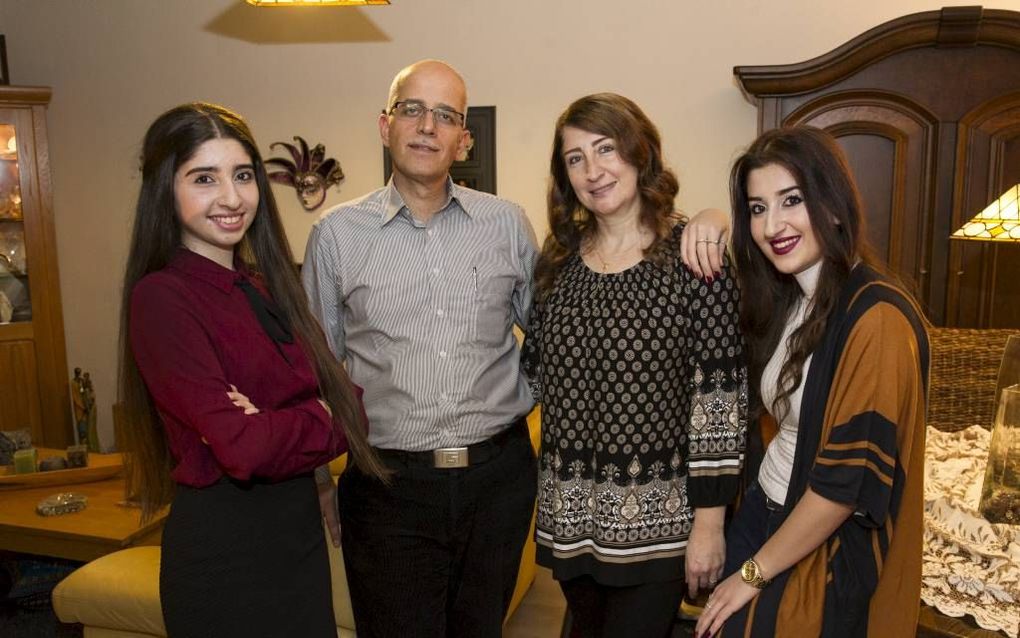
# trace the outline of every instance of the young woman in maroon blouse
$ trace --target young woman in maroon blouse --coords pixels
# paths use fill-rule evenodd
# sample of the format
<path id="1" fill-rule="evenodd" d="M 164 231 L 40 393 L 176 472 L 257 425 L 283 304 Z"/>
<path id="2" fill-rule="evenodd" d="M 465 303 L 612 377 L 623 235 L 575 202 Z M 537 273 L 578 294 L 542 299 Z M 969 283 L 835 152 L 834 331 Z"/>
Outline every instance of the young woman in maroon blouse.
<path id="1" fill-rule="evenodd" d="M 382 472 L 366 440 L 366 423 L 359 390 L 335 362 L 306 304 L 258 149 L 246 124 L 237 114 L 216 105 L 196 103 L 176 107 L 157 118 L 146 133 L 142 155 L 142 181 L 125 280 L 122 314 L 121 393 L 129 415 L 124 433 L 130 494 L 141 501 L 145 517 L 173 501 L 163 536 L 160 582 L 161 600 L 168 636 L 335 636 L 328 562 L 314 471 L 351 447 L 353 460 L 374 475 Z"/>

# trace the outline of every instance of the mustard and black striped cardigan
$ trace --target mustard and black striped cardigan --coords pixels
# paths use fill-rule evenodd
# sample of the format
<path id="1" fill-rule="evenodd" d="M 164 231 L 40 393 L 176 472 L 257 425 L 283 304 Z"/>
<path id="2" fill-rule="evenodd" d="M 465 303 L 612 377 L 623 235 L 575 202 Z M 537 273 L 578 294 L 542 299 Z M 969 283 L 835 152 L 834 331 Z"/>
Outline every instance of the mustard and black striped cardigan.
<path id="1" fill-rule="evenodd" d="M 732 618 L 725 634 L 736 635 L 732 629 L 743 628 L 742 635 L 753 638 L 776 635 L 781 638 L 869 636 L 887 638 L 914 637 L 919 606 L 923 529 L 923 477 L 926 396 L 929 353 L 924 317 L 910 297 L 861 264 L 851 274 L 811 362 L 804 386 L 797 445 L 787 504 L 787 514 L 808 488 L 833 501 L 854 505 L 855 513 L 822 545 L 773 582 L 750 605 Z"/>

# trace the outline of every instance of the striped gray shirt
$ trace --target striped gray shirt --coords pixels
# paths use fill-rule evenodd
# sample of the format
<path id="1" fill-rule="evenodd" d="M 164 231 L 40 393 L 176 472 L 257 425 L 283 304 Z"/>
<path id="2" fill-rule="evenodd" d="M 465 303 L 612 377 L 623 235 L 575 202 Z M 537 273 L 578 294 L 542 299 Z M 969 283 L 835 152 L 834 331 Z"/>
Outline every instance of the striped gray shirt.
<path id="1" fill-rule="evenodd" d="M 365 389 L 364 400 L 370 424 L 369 441 L 375 447 L 416 451 L 467 445 L 488 438 L 531 409 L 533 400 L 519 363 L 519 349 L 511 328 L 516 324 L 524 330 L 532 298 L 532 278 L 537 251 L 534 233 L 521 207 L 491 195 L 455 185 L 448 180 L 449 202 L 426 224 L 414 219 L 392 182 L 384 188 L 326 211 L 311 229 L 302 275 L 313 313 L 319 318 L 335 355 L 345 361 L 352 380 Z"/>

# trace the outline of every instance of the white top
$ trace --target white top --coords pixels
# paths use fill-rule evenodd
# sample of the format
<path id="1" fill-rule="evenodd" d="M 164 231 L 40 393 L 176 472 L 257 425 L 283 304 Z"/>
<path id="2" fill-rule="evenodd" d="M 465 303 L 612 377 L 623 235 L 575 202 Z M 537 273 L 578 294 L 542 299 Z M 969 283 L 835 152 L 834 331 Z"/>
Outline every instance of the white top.
<path id="1" fill-rule="evenodd" d="M 813 355 L 809 355 L 804 361 L 800 385 L 789 396 L 790 407 L 779 426 L 778 433 L 766 450 L 759 472 L 759 481 L 767 498 L 784 505 L 793 467 L 802 398 L 803 385 Z M 809 311 L 821 269 L 821 261 L 795 276 L 804 294 L 792 310 L 776 349 L 765 368 L 762 375 L 760 394 L 764 405 L 770 413 L 778 391 L 779 376 L 782 366 L 789 358 L 789 337 L 804 321 Z"/>

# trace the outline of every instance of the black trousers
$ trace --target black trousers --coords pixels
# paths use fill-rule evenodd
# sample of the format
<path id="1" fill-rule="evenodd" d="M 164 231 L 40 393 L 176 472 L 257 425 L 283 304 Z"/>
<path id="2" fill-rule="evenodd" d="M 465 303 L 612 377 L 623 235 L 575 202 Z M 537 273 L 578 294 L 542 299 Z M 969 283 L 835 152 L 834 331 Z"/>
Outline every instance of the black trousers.
<path id="1" fill-rule="evenodd" d="M 685 589 L 685 581 L 683 577 L 674 580 L 621 587 L 602 585 L 588 575 L 559 582 L 571 615 L 569 638 L 665 638 L 669 636 Z"/>
<path id="2" fill-rule="evenodd" d="M 460 469 L 437 469 L 399 460 L 383 459 L 396 472 L 389 487 L 349 466 L 339 479 L 342 545 L 358 638 L 498 638 L 516 582 L 521 557 L 535 504 L 537 481 L 536 460 L 523 422 L 513 425 L 521 431 L 510 437 L 496 456 L 483 463 Z"/>

